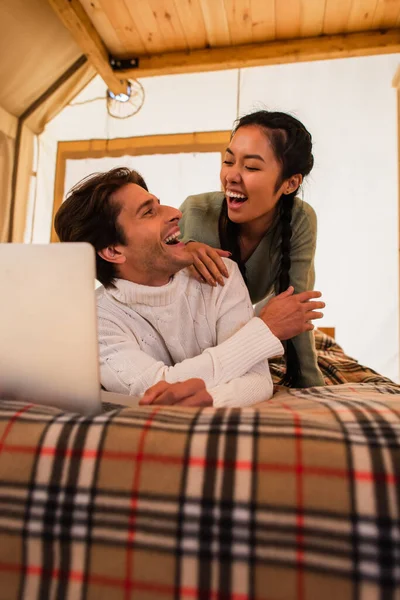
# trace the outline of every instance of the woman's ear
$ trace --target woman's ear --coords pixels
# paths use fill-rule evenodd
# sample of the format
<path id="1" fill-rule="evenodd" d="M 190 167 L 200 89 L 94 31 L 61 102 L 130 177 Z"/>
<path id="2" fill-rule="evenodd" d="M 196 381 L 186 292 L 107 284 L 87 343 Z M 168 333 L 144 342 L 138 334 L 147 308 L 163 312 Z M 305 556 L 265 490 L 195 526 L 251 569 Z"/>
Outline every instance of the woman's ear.
<path id="1" fill-rule="evenodd" d="M 115 246 L 109 246 L 97 252 L 100 257 L 109 262 L 117 264 L 122 264 L 126 261 L 126 257 L 121 252 L 117 250 Z"/>
<path id="2" fill-rule="evenodd" d="M 296 191 L 300 186 L 303 180 L 303 176 L 300 174 L 295 174 L 285 181 L 286 185 L 284 190 L 284 194 L 288 195 Z"/>

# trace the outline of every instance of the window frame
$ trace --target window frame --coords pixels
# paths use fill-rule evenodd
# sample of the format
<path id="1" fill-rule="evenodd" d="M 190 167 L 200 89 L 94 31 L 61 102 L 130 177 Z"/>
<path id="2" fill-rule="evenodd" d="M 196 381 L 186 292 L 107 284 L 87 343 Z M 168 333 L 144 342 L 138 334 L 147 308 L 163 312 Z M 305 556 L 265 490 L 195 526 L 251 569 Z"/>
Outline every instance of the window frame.
<path id="1" fill-rule="evenodd" d="M 153 155 L 158 154 L 201 153 L 219 152 L 221 156 L 221 162 L 226 148 L 229 143 L 231 131 L 218 131 L 143 136 L 123 138 L 64 141 L 58 142 L 57 151 L 52 220 L 51 242 L 59 241 L 54 228 L 54 218 L 64 198 L 66 167 L 67 160 L 76 159 L 133 156 Z"/>

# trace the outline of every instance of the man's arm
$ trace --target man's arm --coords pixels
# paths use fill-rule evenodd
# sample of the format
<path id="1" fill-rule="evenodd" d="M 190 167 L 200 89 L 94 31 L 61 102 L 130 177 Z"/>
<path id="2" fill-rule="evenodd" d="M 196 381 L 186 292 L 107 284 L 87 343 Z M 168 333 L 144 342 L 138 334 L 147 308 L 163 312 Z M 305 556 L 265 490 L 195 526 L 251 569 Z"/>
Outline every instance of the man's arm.
<path id="1" fill-rule="evenodd" d="M 267 361 L 262 361 L 241 378 L 236 378 L 225 384 L 216 387 L 207 391 L 204 381 L 200 379 L 190 379 L 183 382 L 170 384 L 164 381 L 159 382 L 147 390 L 140 401 L 140 405 L 161 405 L 199 406 L 230 407 L 240 407 L 249 406 L 270 398 L 273 392 L 273 385 L 270 375 Z"/>
<path id="2" fill-rule="evenodd" d="M 103 319 L 99 319 L 100 360 L 101 380 L 103 386 L 108 390 L 133 395 L 141 395 L 150 387 L 159 381 L 174 383 L 193 378 L 202 378 L 209 389 L 225 383 L 236 377 L 242 376 L 260 361 L 279 354 L 281 345 L 259 318 L 253 318 L 232 337 L 212 348 L 206 350 L 198 356 L 187 359 L 172 366 L 168 366 L 142 351 L 136 340 L 128 336 L 124 330 L 114 323 Z"/>
<path id="3" fill-rule="evenodd" d="M 208 390 L 213 399 L 213 406 L 218 408 L 229 407 L 241 407 L 250 406 L 271 398 L 273 394 L 273 384 L 267 359 L 257 364 L 248 372 L 244 375 L 233 379 L 227 383 Z"/>

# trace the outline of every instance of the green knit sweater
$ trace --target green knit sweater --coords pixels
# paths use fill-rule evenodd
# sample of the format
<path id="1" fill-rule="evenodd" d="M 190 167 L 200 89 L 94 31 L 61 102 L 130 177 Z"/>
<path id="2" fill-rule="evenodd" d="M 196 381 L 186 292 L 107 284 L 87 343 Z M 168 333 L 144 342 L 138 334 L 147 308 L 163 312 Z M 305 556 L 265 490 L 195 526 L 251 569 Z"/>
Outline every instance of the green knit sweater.
<path id="1" fill-rule="evenodd" d="M 295 198 L 292 216 L 291 258 L 290 281 L 296 293 L 313 289 L 315 277 L 314 268 L 314 258 L 316 243 L 316 216 L 312 207 L 299 198 Z M 193 240 L 205 243 L 215 248 L 221 248 L 218 230 L 218 223 L 224 194 L 220 192 L 211 192 L 188 197 L 180 208 L 183 216 L 179 224 L 184 242 Z M 245 264 L 248 290 L 253 303 L 259 302 L 274 291 L 273 287 L 280 265 L 280 219 L 276 219 Z M 301 387 L 325 385 L 317 363 L 313 332 L 306 332 L 297 336 L 293 340 L 299 358 L 302 375 Z"/>

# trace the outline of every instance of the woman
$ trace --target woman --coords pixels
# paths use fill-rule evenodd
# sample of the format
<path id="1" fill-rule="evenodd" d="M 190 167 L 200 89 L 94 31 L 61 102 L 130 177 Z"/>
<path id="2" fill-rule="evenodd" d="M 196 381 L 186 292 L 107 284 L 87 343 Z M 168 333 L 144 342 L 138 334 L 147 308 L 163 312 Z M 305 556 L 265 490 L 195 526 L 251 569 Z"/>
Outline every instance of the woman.
<path id="1" fill-rule="evenodd" d="M 193 254 L 197 275 L 212 285 L 223 284 L 222 275 L 227 275 L 221 257 L 230 255 L 237 262 L 247 285 L 253 303 L 261 301 L 273 292 L 280 293 L 293 284 L 296 293 L 312 289 L 314 285 L 314 258 L 316 242 L 316 217 L 312 207 L 295 196 L 304 178 L 309 174 L 313 166 L 312 144 L 311 135 L 296 118 L 281 112 L 258 111 L 238 119 L 222 164 L 220 177 L 224 191 L 189 196 L 181 207 L 183 215 L 180 225 L 184 240 Z M 286 342 L 286 384 L 301 387 L 325 384 L 317 363 L 312 330 Z"/>

